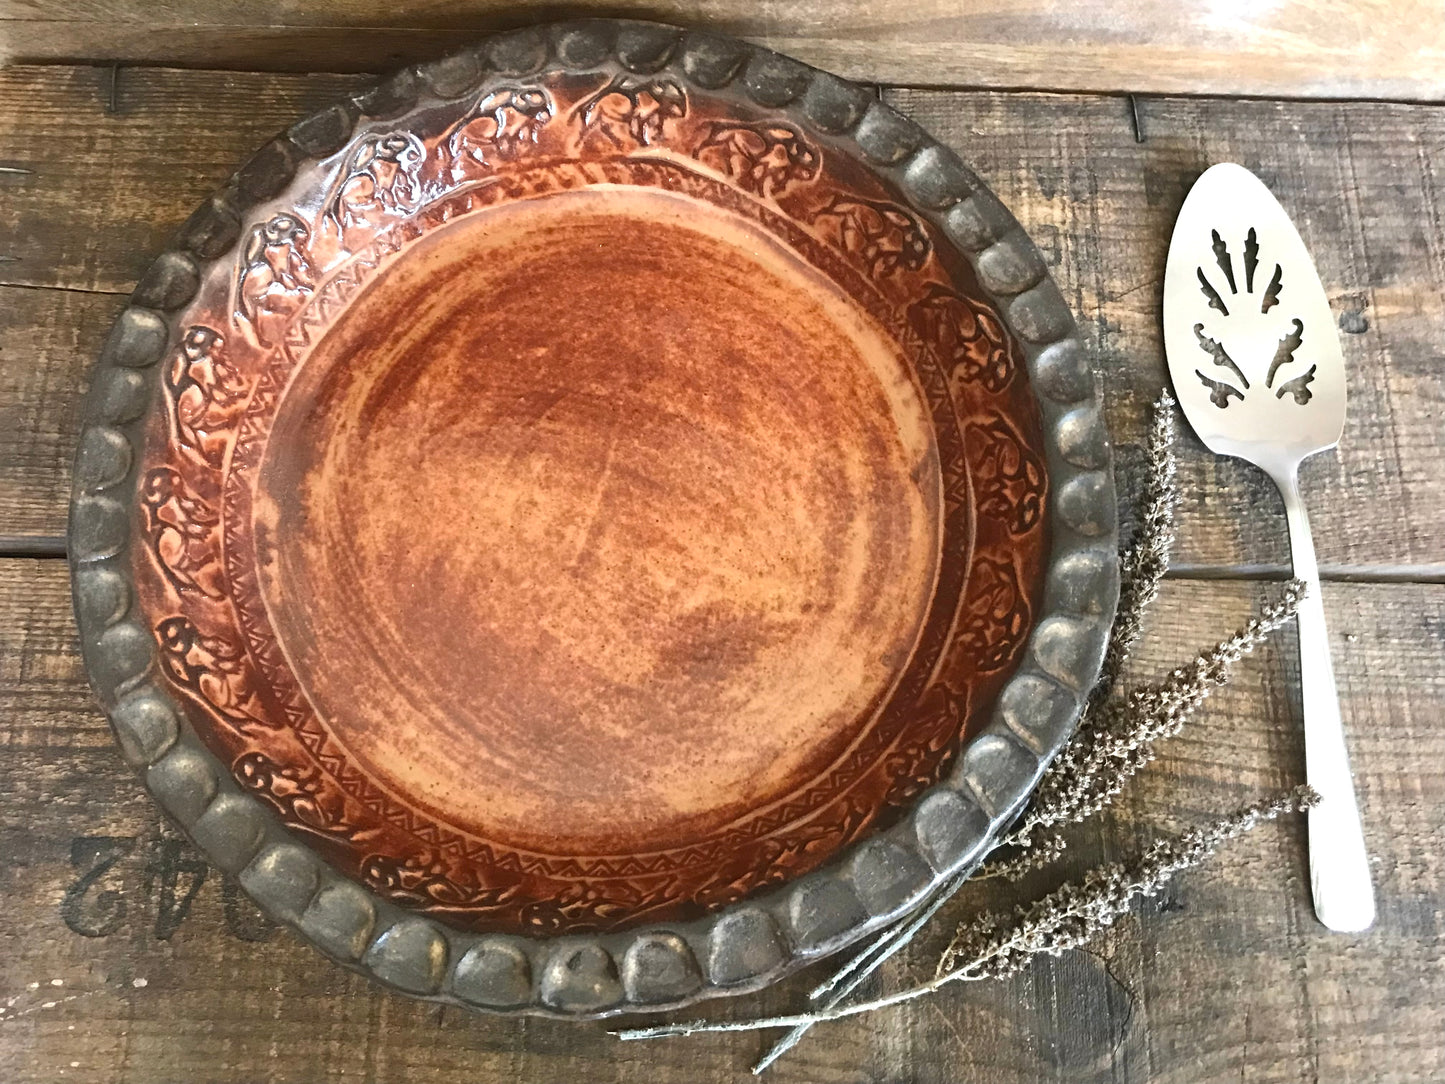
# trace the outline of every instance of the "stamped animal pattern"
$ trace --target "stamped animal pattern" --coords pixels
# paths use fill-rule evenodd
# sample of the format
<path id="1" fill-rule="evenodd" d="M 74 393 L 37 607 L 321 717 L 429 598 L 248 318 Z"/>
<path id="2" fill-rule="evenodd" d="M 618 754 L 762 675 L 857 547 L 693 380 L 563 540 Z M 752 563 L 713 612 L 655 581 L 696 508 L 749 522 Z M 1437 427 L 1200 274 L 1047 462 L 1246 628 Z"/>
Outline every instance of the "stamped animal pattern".
<path id="1" fill-rule="evenodd" d="M 254 670 L 242 645 L 223 633 L 205 633 L 187 616 L 172 616 L 161 621 L 156 629 L 163 669 L 175 685 L 191 694 L 227 724 L 243 734 L 279 729 L 282 723 L 273 718 L 262 701 Z"/>
<path id="2" fill-rule="evenodd" d="M 211 599 L 225 598 L 225 585 L 219 553 L 220 537 L 220 517 L 217 509 L 190 490 L 180 470 L 162 465 L 147 472 L 140 485 L 139 500 L 148 548 L 170 584 L 178 593 L 197 592 Z"/>
<path id="3" fill-rule="evenodd" d="M 249 392 L 249 386 L 237 367 L 227 358 L 226 341 L 222 333 L 207 326 L 195 325 L 186 330 L 178 347 L 165 366 L 164 383 L 172 442 L 212 469 L 219 469 Z"/>
<path id="4" fill-rule="evenodd" d="M 315 273 L 308 254 L 307 244 L 311 231 L 296 213 L 282 212 L 251 228 L 243 243 L 235 280 L 233 310 L 236 320 L 262 347 L 274 344 L 280 326 L 299 308 L 302 300 L 311 293 L 315 283 Z"/>
<path id="5" fill-rule="evenodd" d="M 932 251 L 932 243 L 922 223 L 913 213 L 896 203 L 884 200 L 855 198 L 841 195 L 834 198 L 814 215 L 813 222 L 843 250 L 861 261 L 871 277 L 886 277 L 902 272 L 916 272 L 922 269 Z"/>
<path id="6" fill-rule="evenodd" d="M 687 96 L 681 84 L 671 77 L 644 78 L 620 73 L 572 108 L 572 115 L 579 126 L 582 146 L 594 140 L 604 141 L 617 150 L 632 146 L 649 146 L 662 143 L 668 123 L 685 117 L 687 110 Z"/>
<path id="7" fill-rule="evenodd" d="M 486 171 L 494 162 L 518 158 L 536 147 L 543 131 L 556 114 L 556 106 L 546 88 L 509 84 L 483 93 L 470 108 L 444 129 L 436 141 L 437 161 L 442 164 L 444 178 L 454 183 L 464 180 L 475 171 Z"/>
<path id="8" fill-rule="evenodd" d="M 1000 415 L 969 425 L 966 437 L 974 482 L 978 495 L 978 508 L 981 516 L 1001 522 L 1012 535 L 1022 535 L 1036 527 L 1043 517 L 1046 486 L 1043 462 L 1005 417 Z"/>
<path id="9" fill-rule="evenodd" d="M 361 221 L 369 221 L 379 214 L 399 214 L 415 209 L 420 197 L 416 168 L 426 153 L 415 136 L 407 132 L 365 137 L 349 153 L 324 201 L 322 215 L 341 231 Z"/>
<path id="10" fill-rule="evenodd" d="M 242 755 L 232 766 L 233 773 L 243 788 L 263 799 L 289 824 L 327 838 L 354 838 L 357 834 L 349 822 L 342 793 L 321 769 L 313 766 L 279 763 L 266 753 L 253 751 Z"/>
<path id="11" fill-rule="evenodd" d="M 910 318 L 921 336 L 938 352 L 941 360 L 950 366 L 950 380 L 960 385 L 978 383 L 992 393 L 1002 392 L 1014 378 L 1019 368 L 1013 349 L 996 314 L 962 297 L 950 286 L 935 282 L 927 285 L 922 294 L 909 308 Z"/>
<path id="12" fill-rule="evenodd" d="M 767 198 L 775 198 L 785 195 L 793 188 L 810 183 L 818 177 L 822 163 L 822 152 L 792 124 L 774 121 L 746 122 L 728 120 L 711 122 L 691 152 L 698 161 L 724 174 L 745 191 Z"/>

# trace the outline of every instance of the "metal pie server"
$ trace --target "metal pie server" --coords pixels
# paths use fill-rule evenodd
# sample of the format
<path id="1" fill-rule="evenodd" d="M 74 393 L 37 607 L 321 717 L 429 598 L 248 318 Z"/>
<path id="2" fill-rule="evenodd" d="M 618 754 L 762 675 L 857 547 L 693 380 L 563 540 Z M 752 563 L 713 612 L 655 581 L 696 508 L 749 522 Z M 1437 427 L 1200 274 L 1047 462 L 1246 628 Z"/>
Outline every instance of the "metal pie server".
<path id="1" fill-rule="evenodd" d="M 1191 190 L 1178 216 L 1168 253 L 1163 298 L 1164 345 L 1175 393 L 1190 424 L 1211 452 L 1243 458 L 1269 473 L 1283 495 L 1296 575 L 1309 589 L 1297 616 L 1308 781 L 1323 797 L 1308 819 L 1312 895 L 1318 919 L 1333 931 L 1368 929 L 1375 917 L 1374 896 L 1332 668 L 1316 560 L 1297 472 L 1304 458 L 1337 445 L 1345 419 L 1346 385 L 1342 352 L 1325 292 L 1307 250 L 1285 211 L 1258 177 L 1239 165 L 1224 163 L 1208 168 Z"/>

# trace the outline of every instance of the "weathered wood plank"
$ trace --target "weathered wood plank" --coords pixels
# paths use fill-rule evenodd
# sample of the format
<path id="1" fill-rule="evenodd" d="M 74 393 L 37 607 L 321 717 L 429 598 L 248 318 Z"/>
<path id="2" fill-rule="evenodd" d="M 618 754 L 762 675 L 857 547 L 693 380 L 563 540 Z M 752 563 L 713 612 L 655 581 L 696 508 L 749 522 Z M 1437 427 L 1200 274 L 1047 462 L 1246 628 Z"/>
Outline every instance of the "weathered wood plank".
<path id="1" fill-rule="evenodd" d="M 1445 94 L 1445 12 L 1428 0 L 1288 0 L 1282 3 L 1192 9 L 1155 0 L 1082 0 L 1062 7 L 1047 0 L 927 0 L 856 5 L 837 0 L 811 0 L 783 5 L 755 5 L 742 0 L 701 0 L 664 6 L 645 0 L 593 1 L 568 7 L 571 16 L 589 12 L 665 20 L 740 35 L 856 79 L 912 85 L 957 85 L 1103 91 L 1433 99 Z M 282 0 L 162 0 L 100 0 L 68 5 L 63 14 L 36 0 L 6 0 L 0 7 L 0 52 L 21 59 L 98 60 L 245 69 L 371 71 L 442 54 L 480 33 L 558 16 L 557 6 L 540 0 L 401 0 L 383 14 L 363 0 L 327 0 L 302 6 Z"/>
<path id="2" fill-rule="evenodd" d="M 739 1079 L 763 1041 L 749 1034 L 619 1045 L 600 1026 L 479 1018 L 408 1002 L 334 967 L 263 921 L 171 833 L 120 760 L 84 685 L 61 562 L 0 560 L 0 826 L 0 1006 L 0 1078 L 18 1083 L 63 1079 L 77 1082 L 395 1080 L 461 1081 L 550 1080 L 705 1082 Z M 1363 937 L 1329 935 L 1311 918 L 1301 823 L 1266 828 L 1138 910 L 1088 951 L 1040 962 L 1015 981 L 957 989 L 897 1012 L 822 1028 L 772 1071 L 775 1081 L 1090 1081 L 1433 1081 L 1445 1032 L 1445 856 L 1445 734 L 1437 724 L 1445 703 L 1445 586 L 1328 585 L 1336 661 L 1380 895 L 1380 925 Z M 1288 636 L 1253 659 L 1127 793 L 1116 818 L 1081 831 L 1068 869 L 1136 852 L 1156 833 L 1195 823 L 1301 778 L 1296 654 Z M 1156 610 L 1137 672 L 1158 673 L 1243 620 L 1260 585 L 1171 581 Z M 807 983 L 798 979 L 757 999 L 708 1009 L 721 1016 L 797 1006 Z M 912 974 L 924 974 L 946 935 L 947 917 L 910 953 Z M 1005 903 L 1006 891 L 980 885 L 974 902 Z M 900 966 L 883 983 L 904 981 Z"/>
<path id="3" fill-rule="evenodd" d="M 1445 554 L 1437 528 L 1445 514 L 1445 436 L 1442 432 L 1439 329 L 1445 322 L 1445 234 L 1441 231 L 1440 172 L 1445 146 L 1445 110 L 1440 107 L 1154 99 L 1142 103 L 1146 143 L 1135 143 L 1122 99 L 1060 95 L 893 91 L 890 99 L 960 150 L 1014 209 L 1048 256 L 1107 377 L 1125 491 L 1135 472 L 1144 408 L 1164 382 L 1158 319 L 1163 262 L 1172 221 L 1189 183 L 1209 162 L 1233 158 L 1258 168 L 1295 216 L 1318 261 L 1344 333 L 1352 402 L 1343 448 L 1307 467 L 1306 481 L 1325 573 L 1438 577 Z M 268 133 L 358 82 L 354 78 L 146 70 L 125 73 L 116 116 L 105 113 L 103 72 L 86 68 L 31 67 L 0 72 L 0 163 L 34 171 L 0 175 L 0 232 L 0 284 L 126 292 L 170 232 Z M 110 320 L 112 302 L 81 303 L 43 293 L 10 302 L 0 324 L 0 378 L 16 397 L 10 409 L 23 424 L 0 450 L 0 525 L 0 535 L 63 532 L 66 456 L 62 452 L 76 406 L 66 395 Z M 1284 565 L 1289 556 L 1279 501 L 1262 474 L 1191 446 L 1182 473 L 1191 511 L 1177 557 L 1186 566 Z M 35 375 L 29 369 L 53 364 L 69 376 Z"/>
<path id="4" fill-rule="evenodd" d="M 108 327 L 122 307 L 122 296 L 0 286 L 0 536 L 14 539 L 63 535 L 71 465 L 78 429 L 82 387 Z"/>

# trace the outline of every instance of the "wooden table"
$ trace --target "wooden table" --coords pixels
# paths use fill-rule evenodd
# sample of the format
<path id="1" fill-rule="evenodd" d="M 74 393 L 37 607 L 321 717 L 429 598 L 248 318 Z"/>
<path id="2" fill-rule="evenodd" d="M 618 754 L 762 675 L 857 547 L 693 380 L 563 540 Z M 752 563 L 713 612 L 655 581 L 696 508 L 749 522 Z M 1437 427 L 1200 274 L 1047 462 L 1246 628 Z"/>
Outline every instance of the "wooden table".
<path id="1" fill-rule="evenodd" d="M 1380 100 L 1445 98 L 1445 17 L 1436 3 L 1215 4 L 1190 14 L 1169 3 L 993 2 L 850 5 L 824 0 L 758 7 L 735 0 L 613 5 L 746 34 L 884 87 L 883 96 L 958 149 L 1030 229 L 1078 316 L 1107 388 L 1125 504 L 1137 487 L 1146 406 L 1164 384 L 1158 311 L 1167 237 L 1188 185 L 1208 163 L 1234 159 L 1258 171 L 1291 212 L 1316 259 L 1342 333 L 1352 398 L 1343 447 L 1306 470 L 1337 668 L 1380 900 L 1379 925 L 1362 937 L 1327 934 L 1311 916 L 1301 822 L 1268 827 L 1134 911 L 1087 950 L 1039 960 L 1015 981 L 958 988 L 892 1011 L 819 1029 L 771 1072 L 777 1082 L 1034 1081 L 1437 1081 L 1445 1072 L 1445 524 L 1445 108 Z M 477 1017 L 397 998 L 330 964 L 271 925 L 169 828 L 122 763 L 87 688 L 75 641 L 62 545 L 79 395 L 104 333 L 145 264 L 194 205 L 273 130 L 365 80 L 348 72 L 441 53 L 478 29 L 527 20 L 526 5 L 408 0 L 381 18 L 358 0 L 288 3 L 97 0 L 59 17 L 26 0 L 0 0 L 0 53 L 37 61 L 0 71 L 0 806 L 0 1079 L 7 1081 L 716 1081 L 741 1079 L 765 1040 L 749 1034 L 620 1045 L 600 1026 Z M 1124 795 L 1115 813 L 1080 830 L 1064 873 L 1138 851 L 1151 839 L 1302 779 L 1297 654 L 1288 635 L 1256 657 Z M 1183 446 L 1182 539 L 1135 672 L 1154 675 L 1234 627 L 1288 567 L 1280 502 L 1261 474 Z M 877 980 L 884 990 L 931 969 L 947 920 Z M 798 1006 L 807 976 L 746 1002 L 709 1008 L 721 1016 Z M 974 900 L 1009 903 L 1004 889 L 978 889 Z M 128 61 L 118 70 L 72 58 Z M 1137 131 L 1123 90 L 1137 94 Z"/>

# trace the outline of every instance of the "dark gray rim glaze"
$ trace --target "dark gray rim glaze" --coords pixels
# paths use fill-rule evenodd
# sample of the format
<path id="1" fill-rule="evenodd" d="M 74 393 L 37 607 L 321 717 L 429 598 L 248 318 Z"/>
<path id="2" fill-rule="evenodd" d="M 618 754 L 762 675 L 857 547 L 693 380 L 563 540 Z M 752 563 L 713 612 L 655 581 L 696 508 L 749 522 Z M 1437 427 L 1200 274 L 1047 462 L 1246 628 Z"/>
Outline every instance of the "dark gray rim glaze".
<path id="1" fill-rule="evenodd" d="M 142 279 L 103 348 L 85 405 L 68 527 L 73 592 L 86 666 L 123 752 L 152 793 L 217 867 L 234 874 L 263 910 L 335 960 L 404 993 L 472 1008 L 578 1018 L 674 1008 L 708 997 L 756 990 L 804 963 L 840 949 L 910 909 L 944 879 L 978 864 L 996 832 L 1018 810 L 1075 725 L 1083 697 L 1097 676 L 1118 593 L 1114 484 L 1100 397 L 1069 310 L 1038 252 L 1018 223 L 957 156 L 863 88 L 775 53 L 733 39 L 649 23 L 608 20 L 568 23 L 511 32 L 436 62 L 401 71 L 372 89 L 299 122 L 263 148 L 196 212 Z M 289 833 L 201 744 L 178 706 L 154 680 L 153 637 L 135 610 L 127 553 L 142 425 L 155 391 L 157 364 L 178 339 L 179 314 L 195 295 L 205 266 L 230 252 L 263 203 L 282 193 L 302 166 L 340 151 L 360 124 L 403 117 L 421 102 L 457 98 L 490 78 L 556 70 L 584 72 L 616 67 L 645 74 L 664 70 L 710 93 L 739 96 L 856 150 L 958 246 L 1022 346 L 1043 419 L 1051 487 L 1051 547 L 1043 605 L 1022 662 L 1000 695 L 987 727 L 965 747 L 947 782 L 926 792 L 900 823 L 849 848 L 825 868 L 704 918 L 601 935 L 543 939 L 463 933 L 398 907 L 341 875 Z"/>

